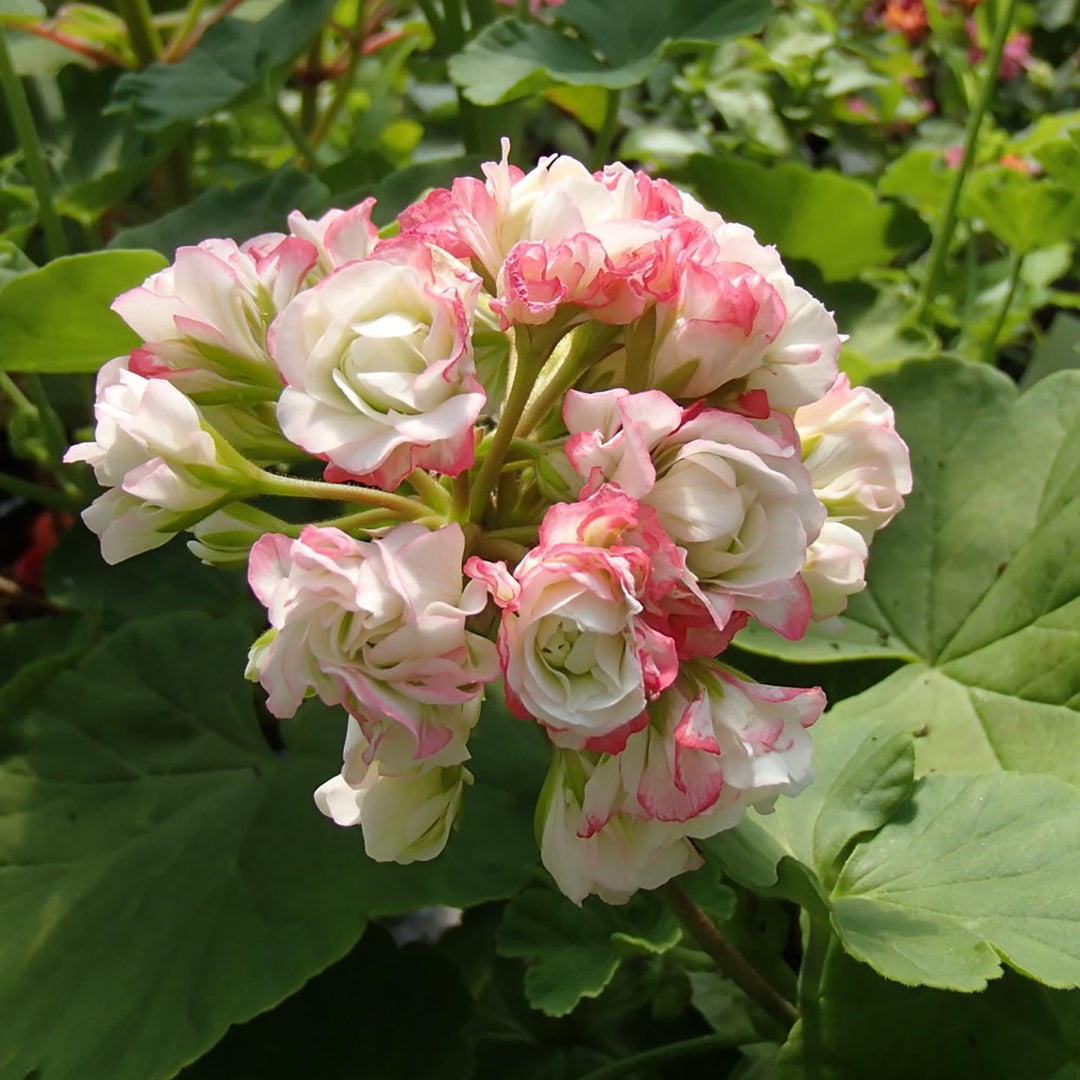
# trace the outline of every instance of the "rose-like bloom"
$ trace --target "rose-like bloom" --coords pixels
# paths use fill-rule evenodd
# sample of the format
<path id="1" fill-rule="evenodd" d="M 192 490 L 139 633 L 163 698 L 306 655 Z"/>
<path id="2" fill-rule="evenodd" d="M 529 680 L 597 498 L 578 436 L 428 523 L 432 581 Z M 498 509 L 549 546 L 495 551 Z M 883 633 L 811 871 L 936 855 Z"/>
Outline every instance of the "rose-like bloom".
<path id="1" fill-rule="evenodd" d="M 739 823 L 748 805 L 767 812 L 780 794 L 794 796 L 812 780 L 812 741 L 806 729 L 818 719 L 826 703 L 821 689 L 797 689 L 762 685 L 741 680 L 714 662 L 697 662 L 683 667 L 678 680 L 649 707 L 650 724 L 630 739 L 619 763 L 624 783 L 633 790 L 643 812 L 659 820 L 685 823 L 687 836 L 705 838 Z"/>
<path id="2" fill-rule="evenodd" d="M 453 744 L 451 758 L 458 763 L 468 756 L 463 744 L 475 720 L 484 683 L 497 676 L 498 662 L 492 643 L 465 629 L 465 618 L 482 610 L 486 599 L 481 585 L 462 586 L 463 533 L 456 523 L 431 533 L 416 524 L 402 524 L 375 541 L 358 541 L 337 529 L 307 526 L 296 541 L 279 534 L 266 534 L 252 547 L 248 579 L 257 597 L 268 609 L 271 630 L 252 646 L 248 675 L 267 689 L 269 711 L 282 718 L 292 715 L 311 691 L 328 704 L 343 704 L 358 721 L 381 760 L 401 759 L 400 745 L 407 745 L 415 761 L 431 757 Z M 398 753 L 391 755 L 390 744 L 399 745 Z M 407 741 L 396 725 L 408 731 Z M 439 763 L 452 763 L 444 754 Z"/>
<path id="3" fill-rule="evenodd" d="M 748 612 L 791 639 L 803 636 L 810 617 L 809 595 L 799 576 L 809 544 L 815 539 L 826 516 L 800 458 L 799 441 L 789 418 L 775 411 L 762 420 L 697 405 L 685 410 L 657 390 L 633 395 L 622 389 L 592 394 L 570 392 L 564 402 L 564 420 L 571 435 L 566 444 L 567 457 L 580 475 L 590 481 L 596 473 L 655 511 L 663 531 L 686 553 L 686 565 L 706 593 Z"/>
<path id="4" fill-rule="evenodd" d="M 685 837 L 682 826 L 624 812 L 619 779 L 618 758 L 557 749 L 537 806 L 536 819 L 542 860 L 560 890 L 578 905 L 593 892 L 609 904 L 625 904 L 637 890 L 656 888 L 679 874 L 702 866 L 702 859 Z M 603 824 L 593 829 L 588 825 L 583 808 L 586 799 L 593 807 L 602 807 Z"/>
<path id="5" fill-rule="evenodd" d="M 342 773 L 323 783 L 314 794 L 316 804 L 323 813 L 342 826 L 361 825 L 366 853 L 375 861 L 405 864 L 433 859 L 443 850 L 460 807 L 464 783 L 471 782 L 471 774 L 460 765 L 432 767 L 426 762 L 401 772 L 386 772 L 381 760 L 368 757 L 370 748 L 358 722 L 350 717 L 345 743 Z"/>
<path id="6" fill-rule="evenodd" d="M 710 604 L 687 571 L 681 554 L 658 525 L 655 514 L 612 486 L 603 486 L 579 503 L 552 505 L 540 526 L 539 544 L 509 574 L 505 566 L 470 558 L 465 573 L 488 584 L 502 612 L 498 643 L 509 705 L 516 714 L 541 721 L 555 745 L 618 752 L 629 735 L 646 723 L 645 705 L 675 679 L 681 650 L 697 651 L 696 634 L 713 653 L 723 648 L 736 628 L 725 625 L 732 607 Z"/>
<path id="7" fill-rule="evenodd" d="M 183 522 L 225 500 L 231 491 L 241 495 L 245 486 L 242 459 L 216 441 L 190 400 L 166 380 L 148 380 L 127 369 L 127 358 L 116 358 L 102 367 L 97 376 L 95 412 L 95 441 L 73 445 L 64 456 L 64 462 L 86 462 L 92 466 L 98 483 L 111 489 L 83 512 L 83 520 L 101 539 L 103 559 L 111 565 L 167 542 Z"/>
<path id="8" fill-rule="evenodd" d="M 480 280 L 460 265 L 418 242 L 381 245 L 373 256 L 341 267 L 290 303 L 272 329 L 270 349 L 287 385 L 278 402 L 278 419 L 285 436 L 305 450 L 328 461 L 337 473 L 392 491 L 416 466 L 455 476 L 473 463 L 473 425 L 485 402 L 484 390 L 475 377 L 470 332 Z"/>
<path id="9" fill-rule="evenodd" d="M 868 545 L 861 535 L 848 525 L 831 519 L 826 521 L 817 539 L 810 545 L 802 575 L 810 593 L 813 619 L 822 620 L 837 615 L 847 606 L 848 597 L 865 588 L 865 571 L 868 554 Z"/>
<path id="10" fill-rule="evenodd" d="M 130 368 L 144 377 L 168 379 L 186 393 L 212 392 L 239 386 L 262 389 L 269 400 L 275 399 L 281 383 L 267 350 L 267 333 L 271 322 L 296 294 L 319 256 L 315 245 L 297 237 L 282 237 L 275 242 L 259 244 L 247 251 L 231 240 L 213 239 L 178 249 L 173 264 L 117 298 L 111 306 L 144 341 L 132 354 Z"/>
<path id="11" fill-rule="evenodd" d="M 869 542 L 874 532 L 888 524 L 902 506 L 913 485 L 908 447 L 896 431 L 893 409 L 869 387 L 852 387 L 846 375 L 840 374 L 824 398 L 795 412 L 795 424 L 801 440 L 803 456 L 817 496 L 826 507 L 830 519 L 847 524 Z"/>
<path id="12" fill-rule="evenodd" d="M 761 342 L 763 346 L 758 364 L 747 373 L 744 385 L 747 390 L 765 390 L 772 408 L 790 409 L 818 400 L 833 383 L 837 372 L 837 360 L 842 342 L 833 317 L 821 303 L 797 285 L 784 268 L 775 247 L 759 244 L 750 228 L 739 224 L 725 223 L 712 232 L 709 244 L 694 257 L 706 268 L 720 263 L 742 266 L 742 273 L 753 272 L 751 295 L 756 299 L 770 295 L 762 289 L 768 285 L 775 297 L 769 304 L 777 303 L 785 315 L 775 336 L 762 335 Z M 758 314 L 753 325 L 760 326 L 762 316 Z M 723 358 L 716 358 L 713 363 L 723 365 Z"/>

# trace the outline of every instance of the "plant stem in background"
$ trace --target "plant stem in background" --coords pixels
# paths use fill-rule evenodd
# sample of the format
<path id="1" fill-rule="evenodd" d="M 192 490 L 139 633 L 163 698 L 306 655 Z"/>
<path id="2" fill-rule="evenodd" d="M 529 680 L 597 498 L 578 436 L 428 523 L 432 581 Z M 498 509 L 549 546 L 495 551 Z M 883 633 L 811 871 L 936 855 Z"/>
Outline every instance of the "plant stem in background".
<path id="1" fill-rule="evenodd" d="M 336 79 L 333 95 L 310 137 L 310 145 L 316 149 L 326 137 L 352 89 L 356 71 L 362 56 L 367 27 L 367 0 L 359 0 L 355 25 L 350 38 L 350 53 L 345 71 Z"/>
<path id="2" fill-rule="evenodd" d="M 299 125 L 284 109 L 280 104 L 274 92 L 270 91 L 268 99 L 268 105 L 284 131 L 297 150 L 297 164 L 302 167 L 309 167 L 317 164 L 317 152 Z"/>
<path id="3" fill-rule="evenodd" d="M 305 79 L 302 85 L 299 124 L 300 130 L 309 137 L 315 130 L 318 118 L 317 114 L 324 34 L 321 28 L 316 34 L 308 50 L 305 66 Z"/>
<path id="4" fill-rule="evenodd" d="M 161 55 L 161 59 L 168 61 L 175 60 L 183 48 L 185 43 L 195 28 L 208 0 L 191 0 L 185 13 L 183 21 L 171 38 Z"/>
<path id="5" fill-rule="evenodd" d="M 145 67 L 158 59 L 162 52 L 162 42 L 156 26 L 154 25 L 152 12 L 147 0 L 117 0 L 117 8 L 127 28 L 133 51 L 141 66 Z"/>
<path id="6" fill-rule="evenodd" d="M 999 310 L 985 347 L 984 360 L 989 363 L 993 363 L 996 357 L 998 339 L 1006 322 L 1019 282 L 1025 256 L 1014 252 L 1010 256 L 1010 265 L 1007 292 Z"/>
<path id="7" fill-rule="evenodd" d="M 923 290 L 917 312 L 919 316 L 924 314 L 935 296 L 955 227 L 961 192 L 974 159 L 980 127 L 997 85 L 1001 60 L 1007 36 L 1014 17 L 1017 0 L 1005 0 L 1004 7 L 1000 12 L 993 40 L 986 60 L 979 91 L 967 123 L 961 161 L 953 177 L 942 216 L 933 237 Z"/>
<path id="8" fill-rule="evenodd" d="M 737 1041 L 726 1035 L 720 1034 L 713 1034 L 684 1040 L 646 1050 L 601 1067 L 582 1076 L 579 1080 L 610 1080 L 629 1076 L 646 1066 L 657 1064 L 666 1061 L 703 1054 L 712 1050 L 737 1045 Z"/>
<path id="9" fill-rule="evenodd" d="M 798 998 L 803 1044 L 806 1049 L 805 1057 L 808 1063 L 808 1080 L 816 1080 L 821 1075 L 820 1066 L 822 1049 L 820 999 L 822 976 L 832 935 L 828 924 L 819 918 L 807 915 L 807 927 L 806 944 L 798 979 Z"/>
<path id="10" fill-rule="evenodd" d="M 23 86 L 15 70 L 4 32 L 0 26 L 0 84 L 24 159 L 27 173 L 36 195 L 39 214 L 50 259 L 67 254 L 68 248 L 62 224 L 56 210 L 48 170 Z"/>
<path id="11" fill-rule="evenodd" d="M 799 1012 L 721 933 L 712 921 L 675 881 L 670 881 L 658 890 L 672 909 L 684 927 L 703 949 L 716 963 L 718 968 L 732 979 L 750 998 L 756 1002 L 787 1031 L 799 1018 Z"/>
<path id="12" fill-rule="evenodd" d="M 622 95 L 620 90 L 608 90 L 605 105 L 605 111 L 601 126 L 598 132 L 592 159 L 592 168 L 599 171 L 608 161 L 613 145 L 618 123 L 618 115 Z"/>

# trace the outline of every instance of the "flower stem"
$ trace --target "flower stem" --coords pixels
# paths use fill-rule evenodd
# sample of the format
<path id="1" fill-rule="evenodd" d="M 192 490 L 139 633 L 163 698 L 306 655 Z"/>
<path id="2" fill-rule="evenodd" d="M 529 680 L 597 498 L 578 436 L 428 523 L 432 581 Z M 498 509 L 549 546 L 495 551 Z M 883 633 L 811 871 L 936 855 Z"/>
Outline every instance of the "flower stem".
<path id="1" fill-rule="evenodd" d="M 68 250 L 67 240 L 55 206 L 49 174 L 33 119 L 23 86 L 15 70 L 4 32 L 0 26 L 0 84 L 24 159 L 26 170 L 37 199 L 39 214 L 50 259 L 66 255 Z"/>
<path id="2" fill-rule="evenodd" d="M 417 468 L 406 478 L 416 493 L 427 505 L 431 509 L 441 512 L 448 510 L 451 503 L 451 497 L 447 489 L 423 469 Z"/>
<path id="3" fill-rule="evenodd" d="M 1007 319 L 1020 279 L 1024 258 L 1022 254 L 1014 252 L 1011 256 L 1008 286 L 1006 295 L 997 314 L 995 321 L 985 346 L 984 360 L 988 363 L 993 363 L 996 357 L 998 339 Z"/>
<path id="4" fill-rule="evenodd" d="M 828 924 L 818 918 L 805 916 L 808 922 L 805 949 L 799 973 L 798 988 L 799 1009 L 803 1041 L 807 1051 L 805 1059 L 809 1064 L 808 1080 L 814 1080 L 821 1075 L 820 1070 L 822 1036 L 821 1029 L 820 998 L 821 981 L 832 935 Z"/>
<path id="5" fill-rule="evenodd" d="M 711 1050 L 734 1046 L 738 1043 L 729 1035 L 718 1033 L 683 1040 L 637 1053 L 603 1066 L 584 1075 L 579 1080 L 611 1080 L 611 1078 L 624 1078 L 644 1067 L 675 1059 L 694 1056 L 707 1053 Z"/>
<path id="6" fill-rule="evenodd" d="M 519 327 L 516 339 L 516 361 L 511 385 L 497 426 L 472 486 L 470 505 L 470 519 L 479 523 L 488 507 L 493 487 L 535 384 L 536 378 L 550 354 L 550 350 L 533 348 L 527 331 Z"/>
<path id="7" fill-rule="evenodd" d="M 980 127 L 994 93 L 999 76 L 1000 63 L 1009 29 L 1012 24 L 1018 0 L 1006 0 L 1001 10 L 975 102 L 967 122 L 962 158 L 953 178 L 943 213 L 933 237 L 926 276 L 917 314 L 923 315 L 935 297 L 956 223 L 961 192 L 974 160 Z"/>
<path id="8" fill-rule="evenodd" d="M 689 933 L 716 963 L 718 968 L 732 979 L 750 998 L 756 1002 L 787 1031 L 799 1017 L 798 1011 L 720 932 L 713 922 L 673 879 L 658 890 Z"/>
<path id="9" fill-rule="evenodd" d="M 168 61 L 174 61 L 189 37 L 195 29 L 208 0 L 192 0 L 187 9 L 182 22 L 170 39 L 162 54 L 162 59 Z"/>
<path id="10" fill-rule="evenodd" d="M 317 165 L 317 152 L 299 125 L 284 109 L 278 101 L 275 95 L 271 92 L 268 102 L 269 107 L 278 121 L 283 130 L 293 144 L 297 151 L 297 163 L 300 167 Z"/>
<path id="11" fill-rule="evenodd" d="M 621 100 L 621 90 L 607 90 L 604 115 L 594 146 L 591 165 L 594 170 L 601 170 L 607 162 L 611 153 L 618 124 L 618 117 Z"/>
<path id="12" fill-rule="evenodd" d="M 356 71 L 363 53 L 364 40 L 367 28 L 368 7 L 366 0 L 359 0 L 355 25 L 349 41 L 350 53 L 345 70 L 336 80 L 333 95 L 310 137 L 310 145 L 316 149 L 327 136 L 346 101 L 354 83 Z"/>
<path id="13" fill-rule="evenodd" d="M 352 502 L 388 510 L 407 520 L 413 520 L 431 514 L 431 508 L 406 497 L 377 489 L 342 483 L 331 483 L 281 475 L 259 470 L 255 482 L 259 493 L 294 497 L 335 500 L 341 502 Z"/>
<path id="14" fill-rule="evenodd" d="M 141 66 L 145 67 L 154 62 L 162 53 L 162 41 L 153 20 L 153 15 L 147 0 L 117 0 L 117 8 L 127 28 L 133 51 Z"/>

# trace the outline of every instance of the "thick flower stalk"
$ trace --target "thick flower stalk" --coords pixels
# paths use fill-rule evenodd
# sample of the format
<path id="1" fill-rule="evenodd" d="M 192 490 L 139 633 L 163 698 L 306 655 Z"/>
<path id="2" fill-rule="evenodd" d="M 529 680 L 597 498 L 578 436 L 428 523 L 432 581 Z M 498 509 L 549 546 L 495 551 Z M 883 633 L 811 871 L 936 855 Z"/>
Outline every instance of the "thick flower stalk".
<path id="1" fill-rule="evenodd" d="M 314 793 L 318 807 L 340 825 L 360 825 L 369 857 L 406 863 L 438 856 L 468 800 L 470 740 L 488 684 L 501 680 L 510 712 L 542 730 L 553 754 L 535 818 L 541 858 L 560 889 L 577 902 L 594 893 L 615 904 L 701 864 L 694 843 L 798 793 L 812 779 L 812 726 L 826 704 L 821 690 L 756 685 L 725 663 L 725 649 L 751 620 L 798 641 L 813 620 L 836 615 L 863 584 L 869 545 L 912 488 L 907 452 L 883 400 L 837 373 L 841 339 L 831 314 L 788 275 L 776 251 L 666 182 L 616 164 L 594 174 L 570 157 L 548 157 L 527 173 L 512 165 L 504 158 L 405 209 L 390 240 L 375 233 L 371 200 L 313 221 L 292 213 L 287 232 L 181 248 L 173 265 L 115 302 L 144 343 L 100 373 L 95 441 L 71 448 L 68 460 L 89 462 L 108 491 L 83 514 L 114 562 L 191 531 L 191 550 L 208 564 L 247 563 L 250 586 L 268 612 L 269 629 L 251 646 L 247 674 L 265 689 L 269 711 L 287 722 L 310 696 L 347 715 L 342 770 Z M 297 522 L 263 496 L 324 500 L 326 516 Z"/>

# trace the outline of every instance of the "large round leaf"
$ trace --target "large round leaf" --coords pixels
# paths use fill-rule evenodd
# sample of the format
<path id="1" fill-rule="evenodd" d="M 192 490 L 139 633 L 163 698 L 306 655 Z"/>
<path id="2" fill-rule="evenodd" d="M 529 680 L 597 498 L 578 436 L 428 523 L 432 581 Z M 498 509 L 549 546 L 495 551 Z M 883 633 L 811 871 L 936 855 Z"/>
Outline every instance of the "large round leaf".
<path id="1" fill-rule="evenodd" d="M 40 1080 L 106 1075 L 112 1080 L 140 1080 L 168 1076 L 216 1042 L 228 1027 L 272 1006 L 353 946 L 371 915 L 403 912 L 436 902 L 462 906 L 513 894 L 537 871 L 530 810 L 546 764 L 546 750 L 531 726 L 486 716 L 475 738 L 477 784 L 468 792 L 462 827 L 435 863 L 400 867 L 374 864 L 364 856 L 360 831 L 335 827 L 313 808 L 311 790 L 339 768 L 343 716 L 319 707 L 282 727 L 286 748 L 276 753 L 261 734 L 252 690 L 241 678 L 250 631 L 245 625 L 190 611 L 129 623 L 55 681 L 39 700 L 5 722 L 0 770 L 0 1016 L 0 1076 L 22 1078 L 36 1069 Z"/>

